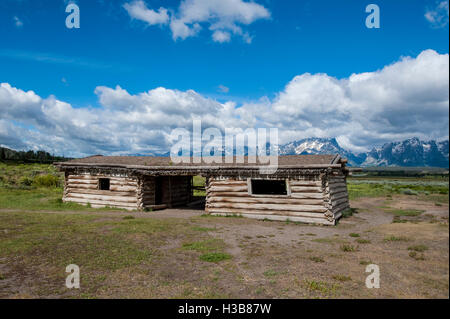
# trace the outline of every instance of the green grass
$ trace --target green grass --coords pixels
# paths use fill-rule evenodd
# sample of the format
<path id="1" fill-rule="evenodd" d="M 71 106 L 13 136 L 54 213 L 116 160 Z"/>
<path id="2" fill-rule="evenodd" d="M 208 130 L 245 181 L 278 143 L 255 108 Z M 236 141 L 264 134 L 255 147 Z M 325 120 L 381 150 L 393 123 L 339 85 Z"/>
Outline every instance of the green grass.
<path id="1" fill-rule="evenodd" d="M 119 209 L 109 208 L 94 209 L 80 204 L 69 202 L 64 203 L 62 200 L 62 188 L 45 188 L 43 187 L 39 188 L 21 189 L 0 187 L 0 209 L 10 209 L 25 210 L 40 211 L 38 210 L 65 211 L 69 210 L 72 211 L 105 211 L 107 210 L 124 211 Z"/>
<path id="2" fill-rule="evenodd" d="M 399 217 L 404 216 L 408 216 L 413 217 L 421 215 L 424 211 L 425 210 L 418 210 L 412 209 L 408 210 L 396 209 L 385 209 L 385 211 L 393 214 L 394 215 Z"/>
<path id="3" fill-rule="evenodd" d="M 357 209 L 355 208 L 348 208 L 343 211 L 342 212 L 342 218 L 347 218 L 353 216 L 353 214 L 355 214 L 359 213 Z"/>
<path id="4" fill-rule="evenodd" d="M 425 260 L 424 254 L 419 254 L 415 251 L 411 251 L 409 254 L 410 257 L 416 260 Z"/>
<path id="5" fill-rule="evenodd" d="M 212 252 L 214 253 L 207 253 L 200 256 L 200 260 L 210 262 L 214 262 L 214 263 L 229 259 L 233 258 L 231 256 L 231 255 L 224 253 L 216 252 Z"/>
<path id="6" fill-rule="evenodd" d="M 212 238 L 205 240 L 185 243 L 181 246 L 185 250 L 191 250 L 202 253 L 199 257 L 200 260 L 210 262 L 218 262 L 224 260 L 230 259 L 233 257 L 228 254 L 223 252 L 224 247 L 225 249 L 225 244 L 222 239 Z"/>
<path id="7" fill-rule="evenodd" d="M 340 249 L 345 252 L 352 252 L 357 251 L 357 247 L 349 244 L 344 244 L 340 246 Z"/>
<path id="8" fill-rule="evenodd" d="M 192 230 L 200 232 L 202 232 L 215 231 L 216 229 L 217 228 L 202 227 L 198 226 L 194 226 L 193 228 L 192 226 Z"/>
<path id="9" fill-rule="evenodd" d="M 41 210 L 62 211 L 66 210 L 75 211 L 85 211 L 112 210 L 112 208 L 93 209 L 89 207 L 74 203 L 62 203 L 63 187 L 63 178 L 61 173 L 57 172 L 53 165 L 43 164 L 18 164 L 4 163 L 0 162 L 0 209 L 6 209 L 29 210 L 37 211 Z"/>
<path id="10" fill-rule="evenodd" d="M 367 244 L 371 243 L 371 241 L 366 239 L 365 239 L 360 238 L 356 239 L 356 242 L 360 244 Z"/>
<path id="11" fill-rule="evenodd" d="M 449 185 L 448 180 L 429 178 L 390 178 L 386 177 L 382 178 L 355 178 L 348 178 L 348 190 L 350 199 L 356 199 L 362 197 L 384 197 L 395 194 L 418 195 L 425 198 L 429 197 L 430 199 L 435 198 L 448 203 L 448 196 L 446 200 L 444 195 L 448 195 L 449 193 Z"/>
<path id="12" fill-rule="evenodd" d="M 428 248 L 428 247 L 424 245 L 416 245 L 408 247 L 408 250 L 419 252 L 423 252 L 429 249 Z"/>
<path id="13" fill-rule="evenodd" d="M 222 240 L 218 239 L 209 239 L 207 240 L 194 242 L 184 243 L 182 246 L 183 249 L 188 250 L 194 250 L 200 252 L 208 252 L 218 250 L 223 248 L 224 244 Z"/>
<path id="14" fill-rule="evenodd" d="M 273 277 L 279 274 L 277 271 L 270 269 L 266 271 L 263 274 L 264 276 L 269 277 Z"/>
<path id="15" fill-rule="evenodd" d="M 205 183 L 206 181 L 205 177 L 199 176 L 194 176 L 193 179 L 193 186 L 196 187 L 205 187 Z M 194 189 L 193 195 L 196 196 L 206 196 L 206 192 L 203 190 Z"/>
<path id="16" fill-rule="evenodd" d="M 360 237 L 360 234 L 356 233 L 350 233 L 349 236 L 352 237 Z"/>
<path id="17" fill-rule="evenodd" d="M 405 241 L 409 241 L 410 239 L 406 237 L 402 236 L 397 236 L 391 235 L 384 238 L 385 243 L 386 242 L 392 242 Z"/>
<path id="18" fill-rule="evenodd" d="M 334 243 L 336 242 L 335 238 L 327 237 L 325 238 L 316 238 L 311 240 L 311 241 L 319 243 Z"/>
<path id="19" fill-rule="evenodd" d="M 310 280 L 306 279 L 303 281 L 303 285 L 309 290 L 313 292 L 317 292 L 323 295 L 328 296 L 335 296 L 339 290 L 340 286 L 336 284 L 330 284 L 322 281 Z"/>
<path id="20" fill-rule="evenodd" d="M 408 221 L 403 219 L 402 220 L 400 216 L 394 216 L 393 219 L 392 223 L 407 223 Z"/>
<path id="21" fill-rule="evenodd" d="M 323 258 L 321 257 L 315 256 L 311 256 L 313 257 L 309 257 L 310 260 L 317 263 L 321 263 L 325 262 Z"/>
<path id="22" fill-rule="evenodd" d="M 0 234 L 0 257 L 17 255 L 28 256 L 33 259 L 44 255 L 46 260 L 54 265 L 63 266 L 73 263 L 88 269 L 109 270 L 115 270 L 151 260 L 152 251 L 143 247 L 120 234 L 101 231 L 106 226 L 114 227 L 124 222 L 119 219 L 115 221 L 96 222 L 99 216 L 49 214 L 37 213 L 22 213 L 0 213 L 0 223 L 3 229 L 8 229 L 7 234 Z"/>
<path id="23" fill-rule="evenodd" d="M 350 276 L 340 275 L 335 275 L 333 276 L 332 277 L 332 278 L 338 281 L 342 282 L 351 281 L 351 277 Z"/>

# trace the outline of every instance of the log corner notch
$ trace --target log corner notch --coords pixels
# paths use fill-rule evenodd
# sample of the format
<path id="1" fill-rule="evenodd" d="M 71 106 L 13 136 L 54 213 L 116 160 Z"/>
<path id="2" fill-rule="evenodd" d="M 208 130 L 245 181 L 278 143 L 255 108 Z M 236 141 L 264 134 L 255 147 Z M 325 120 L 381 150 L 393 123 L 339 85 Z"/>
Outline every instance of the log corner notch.
<path id="1" fill-rule="evenodd" d="M 279 220 L 332 225 L 342 216 L 342 211 L 349 207 L 346 179 L 348 174 L 346 160 L 337 155 L 279 156 L 278 168 L 274 174 L 261 173 L 260 167 L 244 159 L 244 163 L 210 164 L 191 162 L 187 165 L 183 164 L 173 164 L 169 158 L 149 157 L 123 157 L 95 156 L 56 164 L 59 169 L 65 172 L 65 179 L 63 200 L 100 207 L 108 206 L 133 210 L 158 209 L 186 205 L 192 198 L 192 176 L 198 175 L 207 176 L 205 209 L 208 214 L 225 215 L 236 214 L 251 218 Z"/>

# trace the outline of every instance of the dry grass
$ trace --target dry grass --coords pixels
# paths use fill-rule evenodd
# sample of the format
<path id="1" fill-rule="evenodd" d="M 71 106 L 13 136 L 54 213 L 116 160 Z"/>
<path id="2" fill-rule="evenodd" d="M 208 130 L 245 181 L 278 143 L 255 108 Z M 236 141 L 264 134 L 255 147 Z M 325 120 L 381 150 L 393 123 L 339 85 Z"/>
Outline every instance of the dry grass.
<path id="1" fill-rule="evenodd" d="M 12 203 L 2 202 L 0 206 L 0 297 L 7 298 L 279 298 L 449 298 L 448 201 L 442 200 L 442 194 L 399 195 L 395 193 L 380 197 L 360 198 L 352 203 L 353 208 L 336 227 L 311 226 L 290 222 L 267 222 L 243 218 L 211 217 L 195 211 L 181 210 L 167 210 L 163 212 L 137 213 L 76 208 L 76 212 L 59 211 L 68 209 L 52 202 L 59 190 L 48 190 L 50 198 L 43 190 L 34 189 L 24 194 L 18 188 L 12 193 L 0 192 L 0 199 L 16 201 Z M 71 263 L 79 264 L 81 272 L 81 290 L 65 289 L 65 267 Z M 366 289 L 365 284 L 366 274 L 365 269 L 368 264 L 377 264 L 380 268 L 382 279 L 380 289 Z M 22 208 L 22 211 L 8 211 L 4 208 Z M 392 223 L 394 216 L 402 222 Z M 365 188 L 357 186 L 358 193 Z"/>

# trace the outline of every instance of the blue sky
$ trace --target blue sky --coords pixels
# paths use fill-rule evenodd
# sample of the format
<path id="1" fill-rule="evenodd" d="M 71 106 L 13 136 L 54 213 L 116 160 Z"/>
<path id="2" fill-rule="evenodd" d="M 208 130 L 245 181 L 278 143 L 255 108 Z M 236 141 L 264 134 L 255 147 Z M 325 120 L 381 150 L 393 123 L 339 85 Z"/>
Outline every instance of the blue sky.
<path id="1" fill-rule="evenodd" d="M 366 72 L 376 72 L 406 57 L 417 58 L 424 50 L 431 50 L 448 62 L 448 1 L 375 0 L 370 2 L 361 0 L 331 1 L 284 1 L 256 0 L 245 17 L 232 10 L 234 5 L 250 2 L 242 0 L 224 0 L 223 12 L 211 12 L 217 16 L 213 19 L 192 18 L 186 23 L 193 31 L 197 22 L 201 29 L 195 35 L 176 38 L 170 24 L 176 18 L 182 20 L 183 10 L 179 1 L 149 0 L 142 2 L 147 12 L 161 13 L 160 7 L 167 11 L 168 21 L 151 25 L 134 17 L 123 5 L 137 5 L 131 0 L 77 0 L 81 15 L 81 29 L 68 29 L 65 25 L 67 0 L 1 0 L 0 7 L 0 82 L 24 92 L 32 91 L 45 102 L 51 97 L 68 104 L 74 109 L 107 108 L 107 104 L 101 102 L 98 87 L 115 89 L 118 85 L 132 97 L 160 87 L 179 92 L 194 91 L 203 98 L 220 104 L 233 103 L 233 108 L 254 107 L 261 102 L 260 109 L 276 104 L 296 76 L 321 73 L 338 80 Z M 349 136 L 343 136 L 340 141 L 350 148 L 362 149 L 389 139 L 407 137 L 414 129 L 397 135 L 383 132 L 376 137 L 351 141 Z M 374 2 L 380 7 L 381 27 L 377 29 L 367 29 L 365 6 Z M 46 135 L 45 124 L 28 121 L 24 118 L 0 115 L 4 120 L 18 129 L 18 123 Z M 225 42 L 214 41 L 212 29 L 218 21 L 227 25 L 221 29 L 230 36 Z M 194 8 L 204 6 L 201 0 L 186 0 L 183 5 Z M 41 141 L 37 145 L 61 152 L 59 146 Z M 441 132 L 432 132 L 430 138 L 449 138 Z M 315 135 L 327 136 L 333 133 L 322 131 Z M 444 92 L 443 103 L 448 105 L 448 95 Z M 70 139 L 62 127 L 62 139 Z M 291 131 L 284 139 L 294 138 Z M 29 140 L 24 147 L 36 143 Z M 419 136 L 426 137 L 422 132 L 417 132 Z M 110 152 L 99 147 L 99 151 Z M 441 126 L 448 126 L 448 121 Z"/>

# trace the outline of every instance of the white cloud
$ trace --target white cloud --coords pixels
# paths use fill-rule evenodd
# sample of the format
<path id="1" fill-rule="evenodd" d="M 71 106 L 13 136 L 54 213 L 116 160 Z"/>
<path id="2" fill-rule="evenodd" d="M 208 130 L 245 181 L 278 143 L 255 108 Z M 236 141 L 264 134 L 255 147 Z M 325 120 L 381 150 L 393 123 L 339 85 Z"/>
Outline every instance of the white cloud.
<path id="1" fill-rule="evenodd" d="M 231 34 L 229 32 L 219 31 L 221 30 L 217 30 L 213 33 L 212 37 L 215 42 L 223 43 L 225 42 L 229 42 L 231 38 Z"/>
<path id="2" fill-rule="evenodd" d="M 270 18 L 270 12 L 263 6 L 254 2 L 248 2 L 244 0 L 186 0 L 182 1 L 178 8 L 172 11 L 170 18 L 167 14 L 168 10 L 164 8 L 160 8 L 158 12 L 148 9 L 145 3 L 141 0 L 137 0 L 130 3 L 125 3 L 124 7 L 132 18 L 144 21 L 150 25 L 157 24 L 167 24 L 169 20 L 173 39 L 184 39 L 198 34 L 202 28 L 202 24 L 205 24 L 212 33 L 213 40 L 217 42 L 229 42 L 231 38 L 231 34 L 241 36 L 245 42 L 250 43 L 252 38 L 248 32 L 243 31 L 242 27 L 249 25 L 258 20 Z"/>
<path id="3" fill-rule="evenodd" d="M 441 1 L 437 2 L 435 7 L 426 9 L 425 18 L 429 21 L 432 27 L 439 28 L 445 27 L 448 24 L 449 20 L 449 1 L 447 0 L 445 1 Z"/>
<path id="4" fill-rule="evenodd" d="M 448 139 L 449 115 L 449 56 L 427 49 L 415 58 L 406 57 L 375 72 L 353 74 L 349 78 L 337 79 L 326 74 L 304 74 L 294 77 L 273 101 L 264 96 L 258 101 L 237 106 L 235 102 L 220 103 L 190 90 L 186 91 L 171 90 L 161 87 L 137 94 L 132 94 L 119 86 L 112 88 L 100 86 L 95 89 L 101 108 L 77 108 L 52 96 L 44 98 L 31 91 L 26 92 L 7 83 L 0 84 L 0 144 L 19 149 L 44 149 L 54 153 L 75 156 L 95 154 L 150 154 L 154 152 L 165 152 L 169 150 L 169 135 L 172 129 L 179 127 L 192 129 L 192 119 L 201 119 L 203 128 L 210 127 L 244 129 L 251 127 L 277 127 L 280 131 L 280 143 L 307 137 L 336 137 L 342 145 L 356 151 L 363 151 L 372 145 L 416 136 L 423 139 Z"/>
<path id="5" fill-rule="evenodd" d="M 163 25 L 167 24 L 169 20 L 169 16 L 166 9 L 162 7 L 157 11 L 153 10 L 147 8 L 146 4 L 141 0 L 136 0 L 130 3 L 125 3 L 123 6 L 130 16 L 131 18 L 143 21 L 150 25 L 156 25 L 158 24 Z"/>
<path id="6" fill-rule="evenodd" d="M 17 28 L 21 28 L 23 26 L 23 22 L 16 16 L 14 16 L 13 19 L 14 23 Z"/>
<path id="7" fill-rule="evenodd" d="M 378 71 L 352 75 L 346 79 L 337 79 L 324 74 L 305 74 L 295 77 L 269 106 L 258 107 L 253 106 L 249 107 L 253 113 L 260 109 L 260 117 L 266 125 L 273 124 L 288 131 L 296 129 L 302 136 L 345 137 L 349 147 L 354 149 L 391 140 L 398 140 L 414 136 L 425 138 L 448 138 L 449 76 L 449 54 L 441 55 L 432 50 L 425 50 L 416 58 L 407 57 Z M 245 110 L 246 106 L 240 108 Z"/>
<path id="8" fill-rule="evenodd" d="M 229 92 L 229 88 L 221 84 L 221 86 L 220 84 L 217 88 L 219 92 L 223 93 L 227 93 Z"/>

